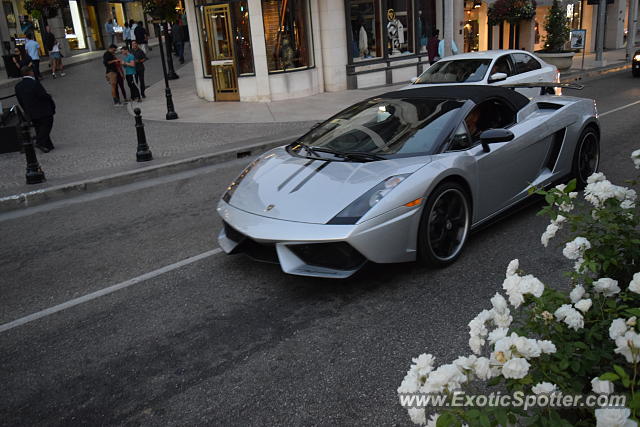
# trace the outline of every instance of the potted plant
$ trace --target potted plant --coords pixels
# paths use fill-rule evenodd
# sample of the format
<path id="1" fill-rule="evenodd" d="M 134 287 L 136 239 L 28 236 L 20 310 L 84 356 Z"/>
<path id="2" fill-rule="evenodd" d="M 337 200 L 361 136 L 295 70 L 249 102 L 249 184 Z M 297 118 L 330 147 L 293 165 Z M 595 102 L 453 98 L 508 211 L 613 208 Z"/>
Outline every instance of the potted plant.
<path id="1" fill-rule="evenodd" d="M 576 55 L 574 51 L 565 49 L 566 44 L 569 39 L 570 30 L 566 14 L 562 9 L 558 0 L 554 0 L 548 14 L 545 19 L 544 26 L 546 33 L 544 49 L 535 52 L 537 55 L 545 61 L 556 66 L 561 71 L 571 68 L 573 56 Z"/>

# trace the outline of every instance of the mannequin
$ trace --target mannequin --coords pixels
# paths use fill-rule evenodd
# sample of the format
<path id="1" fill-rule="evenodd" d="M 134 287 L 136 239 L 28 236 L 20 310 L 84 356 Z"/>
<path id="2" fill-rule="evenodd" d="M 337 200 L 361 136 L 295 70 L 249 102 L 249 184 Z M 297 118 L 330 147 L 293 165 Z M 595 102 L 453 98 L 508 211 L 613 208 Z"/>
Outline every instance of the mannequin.
<path id="1" fill-rule="evenodd" d="M 364 21 L 362 17 L 358 17 L 357 23 L 358 33 L 358 48 L 360 57 L 365 58 L 369 55 L 368 44 L 368 36 L 366 30 L 364 26 Z"/>
<path id="2" fill-rule="evenodd" d="M 424 18 L 422 14 L 422 10 L 418 10 L 418 15 L 416 21 L 416 32 L 419 46 L 418 47 L 419 51 L 422 52 L 426 51 L 427 38 L 426 29 Z"/>
<path id="3" fill-rule="evenodd" d="M 387 13 L 388 22 L 387 27 L 390 55 L 396 55 L 401 53 L 400 48 L 403 43 L 404 45 L 404 27 L 402 23 L 398 20 L 396 15 L 394 9 L 389 9 Z"/>

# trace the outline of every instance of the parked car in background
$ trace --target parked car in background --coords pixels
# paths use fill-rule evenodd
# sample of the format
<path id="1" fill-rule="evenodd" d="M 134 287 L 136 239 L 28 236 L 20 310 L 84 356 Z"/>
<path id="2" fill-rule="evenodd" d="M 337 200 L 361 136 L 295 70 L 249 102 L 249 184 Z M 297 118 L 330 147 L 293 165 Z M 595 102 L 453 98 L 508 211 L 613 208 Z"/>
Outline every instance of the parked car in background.
<path id="1" fill-rule="evenodd" d="M 639 77 L 640 75 L 640 50 L 637 50 L 634 55 L 632 62 L 632 73 L 634 77 Z"/>
<path id="2" fill-rule="evenodd" d="M 405 88 L 412 88 L 447 84 L 452 85 L 460 84 L 497 85 L 497 86 L 524 83 L 559 82 L 559 73 L 556 67 L 543 61 L 531 53 L 521 50 L 489 50 L 491 51 L 474 52 L 455 55 L 443 58 L 424 71 L 420 76 L 412 80 L 412 84 Z M 518 88 L 519 92 L 526 96 L 531 97 L 539 95 L 539 89 L 533 88 Z"/>

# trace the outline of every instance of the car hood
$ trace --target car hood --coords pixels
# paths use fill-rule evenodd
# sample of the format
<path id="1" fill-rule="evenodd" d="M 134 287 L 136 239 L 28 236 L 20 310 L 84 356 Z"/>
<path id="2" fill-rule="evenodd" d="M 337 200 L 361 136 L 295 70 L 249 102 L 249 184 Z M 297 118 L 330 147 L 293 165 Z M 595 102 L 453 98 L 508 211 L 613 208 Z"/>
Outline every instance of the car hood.
<path id="1" fill-rule="evenodd" d="M 410 174 L 430 162 L 430 156 L 411 157 L 361 163 L 357 162 L 330 161 L 314 160 L 289 154 L 283 146 L 262 155 L 242 180 L 229 200 L 229 204 L 244 211 L 271 218 L 300 222 L 325 224 L 353 201 L 388 177 L 401 174 Z"/>

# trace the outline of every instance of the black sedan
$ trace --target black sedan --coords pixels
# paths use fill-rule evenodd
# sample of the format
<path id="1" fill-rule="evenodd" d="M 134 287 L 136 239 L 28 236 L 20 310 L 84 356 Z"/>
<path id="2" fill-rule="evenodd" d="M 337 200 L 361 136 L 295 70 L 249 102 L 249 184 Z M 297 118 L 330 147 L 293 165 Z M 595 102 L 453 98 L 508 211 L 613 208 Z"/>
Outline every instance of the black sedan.
<path id="1" fill-rule="evenodd" d="M 637 50 L 634 55 L 633 57 L 632 64 L 632 72 L 634 77 L 639 77 L 640 75 L 640 50 Z"/>

